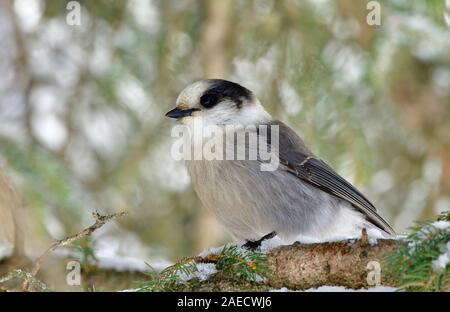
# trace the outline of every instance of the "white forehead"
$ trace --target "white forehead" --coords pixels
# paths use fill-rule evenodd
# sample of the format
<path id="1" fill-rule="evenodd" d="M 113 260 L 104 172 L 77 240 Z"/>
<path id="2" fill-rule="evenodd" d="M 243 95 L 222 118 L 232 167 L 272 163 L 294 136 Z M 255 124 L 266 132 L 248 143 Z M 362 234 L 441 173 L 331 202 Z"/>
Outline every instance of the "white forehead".
<path id="1" fill-rule="evenodd" d="M 197 81 L 188 86 L 184 89 L 181 92 L 178 97 L 176 101 L 176 105 L 180 105 L 181 104 L 186 105 L 190 107 L 192 107 L 199 103 L 200 98 L 209 87 L 210 83 L 207 81 Z"/>

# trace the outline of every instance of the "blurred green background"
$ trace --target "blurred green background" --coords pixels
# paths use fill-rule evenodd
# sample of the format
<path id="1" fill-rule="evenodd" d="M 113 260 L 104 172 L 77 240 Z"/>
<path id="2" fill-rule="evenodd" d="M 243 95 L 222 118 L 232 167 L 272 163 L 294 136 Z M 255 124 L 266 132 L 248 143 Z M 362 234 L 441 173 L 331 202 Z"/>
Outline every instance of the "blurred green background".
<path id="1" fill-rule="evenodd" d="M 67 1 L 3 0 L 0 5 L 0 170 L 13 181 L 25 205 L 24 225 L 27 253 L 39 254 L 54 240 L 77 232 L 92 223 L 91 212 L 109 213 L 126 210 L 130 215 L 100 230 L 92 242 L 100 255 L 116 259 L 123 257 L 131 261 L 173 261 L 182 256 L 194 255 L 205 248 L 231 241 L 226 232 L 202 208 L 192 189 L 184 164 L 170 158 L 170 128 L 174 123 L 163 116 L 174 104 L 179 91 L 197 79 L 223 78 L 235 81 L 253 90 L 270 113 L 286 122 L 302 135 L 314 151 L 368 196 L 397 231 L 403 232 L 416 220 L 423 220 L 450 208 L 450 9 L 443 0 L 399 0 L 381 1 L 381 26 L 367 25 L 367 1 L 344 0 L 258 1 L 149 1 L 81 1 L 81 26 L 71 26 L 66 23 Z"/>

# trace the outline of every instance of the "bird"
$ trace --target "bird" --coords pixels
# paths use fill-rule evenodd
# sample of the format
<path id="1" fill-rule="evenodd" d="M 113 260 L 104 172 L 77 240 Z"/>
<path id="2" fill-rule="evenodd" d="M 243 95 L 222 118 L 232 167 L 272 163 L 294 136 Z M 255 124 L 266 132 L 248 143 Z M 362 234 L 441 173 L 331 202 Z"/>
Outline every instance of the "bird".
<path id="1" fill-rule="evenodd" d="M 194 190 L 205 208 L 213 212 L 217 219 L 236 240 L 245 241 L 244 247 L 250 249 L 260 248 L 262 242 L 276 236 L 284 242 L 291 243 L 303 238 L 317 242 L 330 241 L 361 236 L 363 229 L 375 231 L 383 238 L 391 238 L 396 235 L 394 230 L 378 213 L 374 205 L 359 191 L 310 150 L 299 135 L 285 123 L 272 117 L 264 108 L 253 92 L 237 83 L 221 79 L 207 79 L 194 82 L 183 89 L 176 100 L 175 108 L 166 113 L 167 117 L 176 119 L 180 125 L 192 128 L 195 123 L 201 120 L 202 127 L 211 126 L 228 129 L 232 126 L 278 127 L 278 146 L 276 150 L 279 163 L 275 170 L 261 170 L 262 159 L 227 159 L 223 160 L 187 159 L 186 164 Z M 270 144 L 270 135 L 256 130 L 257 137 L 264 136 L 262 141 Z M 243 127 L 234 127 L 236 133 L 242 131 Z M 240 143 L 233 142 L 233 147 Z"/>

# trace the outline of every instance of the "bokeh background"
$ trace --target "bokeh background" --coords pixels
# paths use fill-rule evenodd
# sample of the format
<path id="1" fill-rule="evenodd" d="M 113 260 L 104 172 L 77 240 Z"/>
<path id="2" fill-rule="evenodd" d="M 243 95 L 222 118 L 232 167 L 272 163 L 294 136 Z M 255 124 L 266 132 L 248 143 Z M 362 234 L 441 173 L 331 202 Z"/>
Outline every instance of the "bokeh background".
<path id="1" fill-rule="evenodd" d="M 368 1 L 340 0 L 277 1 L 273 0 L 152 1 L 148 0 L 118 1 L 81 1 L 81 26 L 70 26 L 66 21 L 68 1 L 0 0 L 0 171 L 15 187 L 24 205 L 19 222 L 24 233 L 27 254 L 40 254 L 51 242 L 79 231 L 93 222 L 92 212 L 109 213 L 125 210 L 129 215 L 100 229 L 90 242 L 98 257 L 120 266 L 120 259 L 139 268 L 144 261 L 163 265 L 184 256 L 194 255 L 205 248 L 229 242 L 232 238 L 200 207 L 183 164 L 170 158 L 170 128 L 174 123 L 163 116 L 174 105 L 177 94 L 188 84 L 202 78 L 223 78 L 233 80 L 253 90 L 270 113 L 286 122 L 302 135 L 314 151 L 366 194 L 398 232 L 405 231 L 414 221 L 427 219 L 450 207 L 450 7 L 442 0 L 399 0 L 381 1 L 381 26 L 370 26 L 366 21 Z M 5 229 L 8 222 L 4 212 L 0 225 Z"/>

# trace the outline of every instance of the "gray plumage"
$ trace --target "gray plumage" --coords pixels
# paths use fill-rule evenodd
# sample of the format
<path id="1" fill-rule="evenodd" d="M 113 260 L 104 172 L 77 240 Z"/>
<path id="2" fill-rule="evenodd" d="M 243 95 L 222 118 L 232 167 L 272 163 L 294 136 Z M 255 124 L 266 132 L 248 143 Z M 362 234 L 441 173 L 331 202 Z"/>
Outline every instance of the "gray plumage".
<path id="1" fill-rule="evenodd" d="M 192 110 L 186 118 L 201 117 L 209 123 L 220 125 L 229 124 L 233 121 L 256 125 L 277 125 L 280 131 L 279 142 L 279 157 L 280 165 L 276 171 L 260 171 L 261 160 L 187 160 L 187 168 L 192 180 L 193 187 L 204 206 L 215 214 L 221 223 L 238 239 L 248 239 L 255 240 L 273 231 L 283 240 L 290 242 L 302 237 L 306 237 L 319 241 L 359 236 L 362 228 L 379 229 L 383 236 L 387 237 L 395 234 L 393 230 L 376 211 L 375 207 L 354 187 L 313 154 L 296 133 L 282 122 L 272 119 L 263 109 L 254 95 L 248 90 L 236 84 L 221 80 L 210 80 L 199 82 L 188 87 L 180 95 L 176 103 L 183 111 Z M 189 119 L 182 122 L 189 125 Z M 269 143 L 270 134 L 265 140 Z"/>

